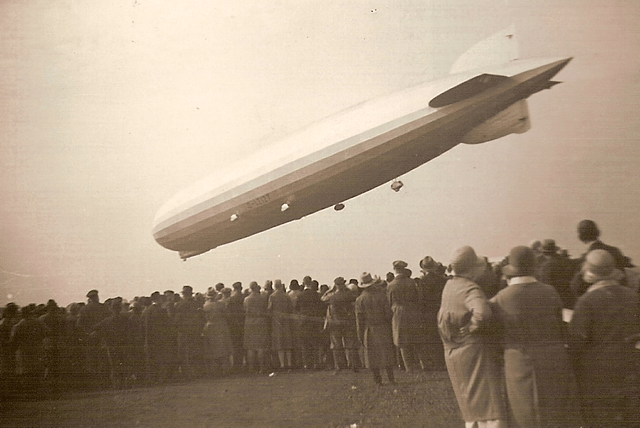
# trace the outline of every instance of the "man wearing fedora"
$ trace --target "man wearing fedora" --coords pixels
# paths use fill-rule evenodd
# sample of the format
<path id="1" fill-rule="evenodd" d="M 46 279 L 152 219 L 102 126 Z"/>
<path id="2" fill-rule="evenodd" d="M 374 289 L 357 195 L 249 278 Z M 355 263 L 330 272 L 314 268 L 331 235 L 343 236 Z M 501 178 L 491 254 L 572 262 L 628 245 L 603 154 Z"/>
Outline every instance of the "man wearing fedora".
<path id="1" fill-rule="evenodd" d="M 441 306 L 438 315 L 438 326 L 444 347 L 446 364 L 449 375 L 466 427 L 479 427 L 506 428 L 507 413 L 503 395 L 503 377 L 494 338 L 489 327 L 492 317 L 492 310 L 484 293 L 475 281 L 488 268 L 485 259 L 477 256 L 473 248 L 469 246 L 463 246 L 454 251 L 451 257 L 452 278 L 448 280 L 443 290 Z"/>
<path id="2" fill-rule="evenodd" d="M 406 262 L 399 260 L 393 262 L 395 277 L 388 285 L 386 289 L 393 316 L 392 323 L 394 344 L 400 351 L 406 372 L 411 372 L 420 367 L 426 367 L 427 363 L 426 350 L 426 335 L 419 306 L 419 299 L 418 288 L 415 282 L 411 277 L 411 273 Z"/>
<path id="3" fill-rule="evenodd" d="M 508 286 L 490 300 L 501 335 L 503 350 L 505 381 L 510 414 L 509 426 L 526 428 L 537 427 L 581 427 L 581 421 L 577 399 L 575 382 L 564 340 L 564 327 L 562 319 L 562 300 L 553 286 L 539 282 L 534 278 L 536 260 L 533 251 L 528 246 L 517 246 L 510 251 L 507 265 L 502 269 L 508 280 Z"/>
<path id="4" fill-rule="evenodd" d="M 588 426 L 602 427 L 625 426 L 625 397 L 631 396 L 627 377 L 635 371 L 634 362 L 635 345 L 640 329 L 638 303 L 638 296 L 636 292 L 619 283 L 620 272 L 616 269 L 615 258 L 608 252 L 598 248 L 588 253 L 582 268 L 583 279 L 591 285 L 576 303 L 573 315 L 568 327 L 571 339 L 570 348 L 579 389 L 584 420 Z"/>
<path id="5" fill-rule="evenodd" d="M 392 331 L 392 312 L 385 292 L 383 283 L 378 277 L 374 277 L 369 273 L 362 273 L 360 286 L 362 292 L 355 301 L 355 308 L 357 331 L 358 338 L 364 349 L 365 366 L 371 370 L 376 386 L 382 386 L 381 369 L 385 370 L 390 383 L 395 383 L 393 368 L 396 362 Z"/>
<path id="6" fill-rule="evenodd" d="M 569 285 L 575 270 L 574 266 L 575 262 L 566 257 L 559 254 L 559 250 L 554 239 L 543 239 L 540 249 L 542 255 L 537 259 L 535 275 L 536 279 L 542 283 L 552 285 L 558 292 L 563 302 L 563 307 L 571 309 L 575 303 L 576 296 Z"/>

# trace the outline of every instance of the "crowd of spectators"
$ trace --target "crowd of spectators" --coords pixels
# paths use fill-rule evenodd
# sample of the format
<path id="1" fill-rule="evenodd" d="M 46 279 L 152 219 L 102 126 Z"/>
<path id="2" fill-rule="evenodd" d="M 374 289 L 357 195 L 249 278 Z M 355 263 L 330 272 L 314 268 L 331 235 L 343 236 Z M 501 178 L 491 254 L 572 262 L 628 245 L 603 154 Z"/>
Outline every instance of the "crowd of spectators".
<path id="1" fill-rule="evenodd" d="M 444 303 L 442 295 L 448 280 L 455 278 L 456 271 L 428 256 L 418 262 L 422 273 L 415 277 L 405 261 L 396 260 L 384 280 L 366 272 L 358 279 L 335 278 L 332 284 L 322 284 L 306 275 L 300 283 L 293 278 L 287 286 L 279 279 L 266 281 L 263 286 L 253 281 L 246 288 L 239 281 L 228 287 L 221 283 L 200 292 L 185 284 L 180 293 L 169 290 L 127 300 L 117 297 L 101 302 L 97 289 L 88 291 L 86 303 L 75 303 L 61 309 L 53 299 L 42 305 L 30 304 L 21 308 L 11 302 L 3 309 L 0 324 L 0 376 L 2 397 L 54 395 L 66 390 L 124 388 L 236 374 L 269 373 L 278 370 L 332 370 L 337 374 L 346 370 L 358 372 L 365 367 L 371 370 L 375 384 L 382 385 L 380 370 L 386 370 L 390 382 L 395 382 L 393 371 L 399 368 L 408 372 L 445 369 L 445 342 L 459 333 L 438 331 L 438 313 Z M 587 253 L 599 249 L 610 253 L 617 272 L 625 273 L 616 280 L 637 293 L 638 279 L 631 263 L 617 248 L 599 242 L 599 231 L 592 221 L 584 221 L 578 227 L 579 238 L 588 246 L 585 254 L 574 260 L 551 239 L 531 242 L 528 247 L 534 259 L 531 276 L 554 289 L 562 308 L 570 313 L 590 285 L 583 277 Z M 481 257 L 479 270 L 474 270 L 473 281 L 487 301 L 508 287 L 509 258 L 493 263 Z"/>

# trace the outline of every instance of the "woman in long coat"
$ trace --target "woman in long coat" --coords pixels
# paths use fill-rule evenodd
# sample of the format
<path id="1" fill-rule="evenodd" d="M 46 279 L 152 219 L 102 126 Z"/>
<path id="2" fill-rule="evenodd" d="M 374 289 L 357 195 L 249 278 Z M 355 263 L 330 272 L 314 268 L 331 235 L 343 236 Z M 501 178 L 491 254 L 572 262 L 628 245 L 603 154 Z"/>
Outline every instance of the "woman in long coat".
<path id="1" fill-rule="evenodd" d="M 491 319 L 492 312 L 484 293 L 473 279 L 481 275 L 486 267 L 486 262 L 477 256 L 472 247 L 464 246 L 453 252 L 451 264 L 455 275 L 447 281 L 443 290 L 441 307 L 438 314 L 438 325 L 445 352 L 445 360 L 450 379 L 464 420 L 467 426 L 506 427 L 507 414 L 503 394 L 503 383 L 502 368 L 499 363 L 498 356 L 499 350 L 491 343 L 496 341 L 489 336 L 487 326 Z"/>
<path id="2" fill-rule="evenodd" d="M 267 306 L 268 308 L 267 296 L 260 294 L 260 287 L 255 281 L 250 283 L 250 287 L 251 293 L 245 298 L 243 303 L 245 311 L 244 342 L 244 347 L 247 352 L 247 362 L 250 370 L 255 369 L 256 355 L 261 372 L 265 369 L 265 351 L 269 349 L 270 338 L 269 335 L 268 313 Z"/>
<path id="3" fill-rule="evenodd" d="M 228 322 L 228 317 L 227 306 L 228 296 L 218 300 L 218 293 L 211 289 L 207 295 L 207 301 L 203 307 L 207 322 L 204 327 L 203 332 L 205 348 L 205 359 L 209 361 L 209 373 L 213 375 L 224 373 L 228 367 L 230 362 L 230 357 L 233 353 L 233 349 Z M 231 289 L 223 288 L 221 291 L 226 295 L 230 294 Z"/>
<path id="4" fill-rule="evenodd" d="M 362 292 L 355 302 L 356 321 L 358 337 L 365 350 L 365 365 L 373 374 L 374 382 L 378 385 L 382 385 L 380 369 L 385 369 L 390 383 L 395 383 L 393 368 L 396 362 L 392 331 L 392 312 L 382 282 L 377 278 L 372 278 L 370 274 L 366 273 L 362 276 L 361 286 Z"/>
<path id="5" fill-rule="evenodd" d="M 268 310 L 272 317 L 271 336 L 271 349 L 277 352 L 280 365 L 280 368 L 291 368 L 292 364 L 293 336 L 293 320 L 292 316 L 293 308 L 293 303 L 290 297 L 286 294 L 283 283 L 279 279 L 275 279 L 275 291 L 269 296 L 268 303 Z"/>

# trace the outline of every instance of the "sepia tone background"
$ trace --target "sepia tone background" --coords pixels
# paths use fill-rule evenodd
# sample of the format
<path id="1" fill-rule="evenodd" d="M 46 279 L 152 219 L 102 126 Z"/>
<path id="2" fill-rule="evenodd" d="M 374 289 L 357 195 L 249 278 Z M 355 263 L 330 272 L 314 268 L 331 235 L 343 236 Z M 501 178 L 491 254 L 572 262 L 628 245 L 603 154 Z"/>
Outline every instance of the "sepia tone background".
<path id="1" fill-rule="evenodd" d="M 576 257 L 584 251 L 574 229 L 582 218 L 594 219 L 601 228 L 603 241 L 618 247 L 635 261 L 640 262 L 637 215 L 640 204 L 640 157 L 638 107 L 640 96 L 640 4 L 636 1 L 593 0 L 539 1 L 517 0 L 285 1 L 153 2 L 148 0 L 30 1 L 5 0 L 0 7 L 0 306 L 12 300 L 22 305 L 54 298 L 61 304 L 84 300 L 87 289 L 99 288 L 102 298 L 119 295 L 127 299 L 190 284 L 199 292 L 218 282 L 288 280 L 308 275 L 328 284 L 337 276 L 356 277 L 363 271 L 384 275 L 395 259 L 405 259 L 416 274 L 419 260 L 428 254 L 445 264 L 451 251 L 464 243 L 474 246 L 479 254 L 501 258 L 512 246 L 550 237 Z M 186 185 L 304 126 L 354 104 L 446 74 L 456 58 L 473 44 L 514 23 L 522 57 L 574 56 L 574 60 L 554 79 L 565 82 L 530 98 L 531 131 L 476 146 L 459 146 L 401 178 L 406 186 L 396 194 L 386 185 L 346 202 L 346 209 L 338 213 L 330 209 L 182 262 L 176 254 L 157 245 L 150 234 L 153 217 L 162 203 Z"/>

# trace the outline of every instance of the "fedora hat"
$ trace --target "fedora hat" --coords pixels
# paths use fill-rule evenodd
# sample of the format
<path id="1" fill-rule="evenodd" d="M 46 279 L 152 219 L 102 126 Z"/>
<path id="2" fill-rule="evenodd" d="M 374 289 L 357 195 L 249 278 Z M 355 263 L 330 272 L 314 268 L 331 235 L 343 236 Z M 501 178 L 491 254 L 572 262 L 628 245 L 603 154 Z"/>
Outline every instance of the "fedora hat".
<path id="1" fill-rule="evenodd" d="M 379 282 L 380 280 L 378 276 L 373 276 L 369 273 L 368 272 L 364 272 L 361 276 L 360 284 L 359 287 L 362 288 L 367 288 Z"/>
<path id="2" fill-rule="evenodd" d="M 503 267 L 503 273 L 509 276 L 529 276 L 534 274 L 535 268 L 535 255 L 532 249 L 526 246 L 518 246 L 511 249 L 508 258 L 508 264 Z"/>

